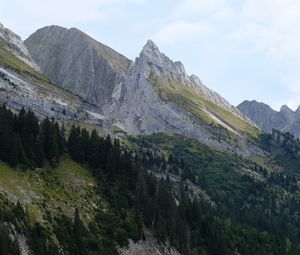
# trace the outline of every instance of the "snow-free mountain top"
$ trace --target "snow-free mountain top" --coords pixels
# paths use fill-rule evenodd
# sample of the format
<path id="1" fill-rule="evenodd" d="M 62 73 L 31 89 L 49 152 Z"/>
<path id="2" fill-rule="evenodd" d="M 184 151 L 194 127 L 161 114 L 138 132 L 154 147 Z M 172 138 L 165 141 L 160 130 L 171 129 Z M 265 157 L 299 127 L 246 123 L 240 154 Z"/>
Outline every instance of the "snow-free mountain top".
<path id="1" fill-rule="evenodd" d="M 128 130 L 134 133 L 142 133 L 147 134 L 159 132 L 168 132 L 179 133 L 191 137 L 208 144 L 224 149 L 235 150 L 227 139 L 230 135 L 241 137 L 242 141 L 249 133 L 258 131 L 254 123 L 242 115 L 237 109 L 216 93 L 205 87 L 195 75 L 189 76 L 186 72 L 182 63 L 173 61 L 165 55 L 161 53 L 153 41 L 149 40 L 143 48 L 141 52 L 124 83 L 119 85 L 118 90 L 120 93 L 119 99 L 104 110 L 108 115 L 118 120 L 124 124 Z M 218 135 L 223 139 L 217 139 Z"/>
<path id="2" fill-rule="evenodd" d="M 238 110 L 232 105 L 224 98 L 214 91 L 206 87 L 197 76 L 193 74 L 189 76 L 186 72 L 183 64 L 179 61 L 174 62 L 162 53 L 160 52 L 158 48 L 152 40 L 148 40 L 141 53 L 140 56 L 141 59 L 146 59 L 146 64 L 151 63 L 151 67 L 154 72 L 159 75 L 163 76 L 169 80 L 174 80 L 179 82 L 183 85 L 193 88 L 196 92 L 210 101 L 221 107 L 227 111 L 240 118 L 251 123 L 254 127 L 256 125 L 248 119 Z"/>
<path id="3" fill-rule="evenodd" d="M 86 34 L 75 28 L 68 29 L 57 26 L 49 26 L 38 30 L 29 37 L 25 42 L 25 44 L 35 60 L 40 66 L 44 74 L 50 79 L 60 86 L 71 91 L 75 94 L 79 95 L 84 99 L 99 106 L 103 106 L 111 101 L 111 95 L 113 90 L 119 83 L 123 82 L 132 62 L 123 56 L 107 46 L 96 41 Z"/>

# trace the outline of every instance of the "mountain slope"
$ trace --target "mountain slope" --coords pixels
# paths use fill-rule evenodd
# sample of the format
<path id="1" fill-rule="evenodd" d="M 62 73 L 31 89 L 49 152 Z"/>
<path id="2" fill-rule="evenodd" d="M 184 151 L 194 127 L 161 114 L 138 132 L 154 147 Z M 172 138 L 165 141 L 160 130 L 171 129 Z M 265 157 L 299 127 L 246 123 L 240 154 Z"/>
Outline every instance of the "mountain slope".
<path id="1" fill-rule="evenodd" d="M 25 44 L 29 51 L 44 73 L 50 79 L 60 86 L 71 91 L 75 94 L 79 95 L 83 98 L 97 105 L 102 106 L 114 99 L 111 96 L 112 92 L 118 84 L 123 82 L 128 71 L 131 65 L 131 61 L 108 47 L 96 41 L 82 32 L 74 28 L 67 29 L 57 26 L 49 26 L 38 30 L 25 40 Z"/>
<path id="2" fill-rule="evenodd" d="M 16 167 L 12 168 L 0 161 L 0 214 L 1 218 L 0 227 L 6 227 L 15 242 L 26 251 L 39 255 L 48 254 L 58 255 L 65 254 L 109 254 L 144 254 L 171 255 L 178 254 L 174 248 L 184 254 L 251 254 L 263 255 L 267 254 L 294 255 L 298 254 L 299 229 L 294 227 L 297 223 L 297 206 L 291 203 L 297 203 L 299 196 L 295 189 L 299 177 L 298 172 L 276 172 L 273 164 L 266 169 L 251 161 L 230 153 L 216 151 L 194 140 L 178 135 L 157 134 L 145 137 L 130 138 L 131 147 L 130 151 L 125 148 L 116 140 L 112 142 L 109 136 L 104 139 L 98 136 L 96 132 L 89 133 L 85 130 L 73 127 L 66 143 L 60 143 L 63 132 L 57 128 L 51 129 L 58 124 L 45 120 L 40 125 L 33 114 L 22 112 L 15 116 L 3 106 L 1 117 L 0 135 L 7 133 L 7 126 L 14 137 L 19 137 L 17 151 L 27 148 L 26 154 L 30 162 L 22 156 Z M 299 141 L 277 134 L 274 141 L 283 152 L 290 153 L 283 147 L 287 143 L 294 143 L 296 156 L 293 165 L 299 161 Z M 13 151 L 13 143 L 6 144 L 4 139 L 0 139 L 0 159 L 12 165 L 15 163 L 4 155 Z M 55 148 L 54 143 L 62 147 L 54 156 L 48 148 Z M 126 247 L 129 238 L 137 241 Z M 265 145 L 269 151 L 269 140 L 267 136 Z M 289 174 L 282 180 L 282 173 Z M 39 159 L 45 153 L 44 161 Z M 283 227 L 282 218 L 287 222 Z M 55 131 L 56 135 L 51 135 L 51 130 Z M 39 152 L 34 148 L 43 148 Z M 35 168 L 36 164 L 41 164 L 39 168 Z M 12 132 L 14 126 L 19 127 Z M 160 241 L 153 240 L 153 236 Z"/>
<path id="3" fill-rule="evenodd" d="M 293 111 L 285 105 L 281 107 L 280 111 L 275 111 L 269 106 L 263 103 L 260 103 L 254 100 L 255 101 L 245 101 L 236 107 L 244 114 L 244 115 L 248 117 L 256 123 L 260 128 L 266 132 L 271 133 L 272 129 L 276 129 L 285 132 L 292 132 L 295 136 L 300 137 L 300 110 Z"/>
<path id="4" fill-rule="evenodd" d="M 247 149 L 242 143 L 233 145 L 232 141 L 234 137 L 239 137 L 239 141 L 245 141 L 248 135 L 256 136 L 259 132 L 254 123 L 242 115 L 236 108 L 231 105 L 221 96 L 205 87 L 196 76 L 188 76 L 185 71 L 183 65 L 179 62 L 174 62 L 160 52 L 156 45 L 152 41 L 148 41 L 137 59 L 124 84 L 120 84 L 120 89 L 121 93 L 120 100 L 114 103 L 104 111 L 110 116 L 119 120 L 123 123 L 128 130 L 134 133 L 172 132 L 182 134 L 199 140 L 207 144 L 213 145 L 219 148 L 232 150 L 237 152 L 247 154 Z"/>
<path id="5" fill-rule="evenodd" d="M 2 38 L 0 44 L 0 102 L 15 110 L 19 110 L 24 107 L 24 108 L 33 110 L 39 118 L 53 117 L 59 120 L 63 120 L 65 123 L 69 122 L 78 121 L 87 123 L 96 124 L 105 128 L 110 128 L 112 121 L 102 116 L 100 110 L 93 105 L 84 101 L 79 97 L 61 88 L 50 82 L 48 78 L 44 76 L 28 54 L 26 48 L 20 38 L 8 29 L 0 27 L 0 37 Z M 2 33 L 6 36 L 1 37 Z"/>
<path id="6" fill-rule="evenodd" d="M 5 28 L 0 22 L 0 48 L 2 49 L 5 47 L 7 49 L 23 62 L 25 63 L 36 70 L 39 71 L 39 69 L 38 65 L 34 62 L 27 49 L 24 45 L 20 37 L 7 28 Z"/>

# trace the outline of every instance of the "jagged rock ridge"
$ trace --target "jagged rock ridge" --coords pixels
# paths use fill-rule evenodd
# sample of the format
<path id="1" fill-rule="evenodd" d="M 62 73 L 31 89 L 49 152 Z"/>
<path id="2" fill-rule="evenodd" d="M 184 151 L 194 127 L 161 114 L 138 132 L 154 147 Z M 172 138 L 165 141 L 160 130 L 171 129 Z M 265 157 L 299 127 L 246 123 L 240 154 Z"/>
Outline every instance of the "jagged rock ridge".
<path id="1" fill-rule="evenodd" d="M 251 119 L 263 130 L 270 133 L 272 129 L 276 129 L 285 132 L 289 132 L 294 134 L 295 136 L 300 137 L 300 107 L 295 111 L 291 110 L 288 106 L 284 105 L 281 107 L 280 111 L 276 111 L 266 104 L 258 102 L 254 100 L 252 101 L 245 101 L 240 104 L 237 108 L 245 115 Z"/>
<path id="2" fill-rule="evenodd" d="M 210 122 L 206 122 L 198 118 L 194 118 L 187 108 L 182 107 L 181 102 L 171 101 L 163 95 L 158 92 L 156 87 L 160 86 L 164 89 L 173 89 L 173 85 L 176 86 L 175 93 L 180 94 L 183 90 L 188 89 L 192 96 L 203 102 L 203 108 L 199 109 L 211 121 L 213 121 L 243 139 L 243 132 L 236 126 L 232 125 L 226 118 L 204 104 L 208 102 L 215 107 L 219 108 L 255 129 L 255 125 L 245 117 L 234 107 L 218 94 L 205 87 L 195 75 L 188 76 L 181 62 L 174 62 L 164 55 L 153 42 L 149 40 L 138 57 L 125 82 L 120 89 L 121 93 L 120 100 L 114 103 L 104 110 L 108 115 L 121 121 L 128 130 L 134 133 L 143 133 L 148 134 L 156 132 L 170 132 L 179 133 L 196 139 L 207 144 L 213 145 L 223 149 L 235 150 L 229 143 L 224 140 L 217 139 Z M 226 131 L 221 129 L 216 133 L 226 136 Z M 156 81 L 150 80 L 155 77 Z M 241 150 L 249 150 L 245 148 Z"/>

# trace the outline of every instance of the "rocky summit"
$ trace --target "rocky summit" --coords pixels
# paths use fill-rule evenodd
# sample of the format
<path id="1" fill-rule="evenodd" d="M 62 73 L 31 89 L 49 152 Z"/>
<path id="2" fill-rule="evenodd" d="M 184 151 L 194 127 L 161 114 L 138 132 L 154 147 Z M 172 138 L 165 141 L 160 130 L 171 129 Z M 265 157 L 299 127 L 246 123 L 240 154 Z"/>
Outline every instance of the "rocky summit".
<path id="1" fill-rule="evenodd" d="M 103 106 L 112 101 L 111 95 L 114 90 L 119 84 L 124 82 L 126 76 L 132 64 L 132 62 L 112 49 L 96 41 L 84 33 L 75 28 L 68 29 L 57 26 L 49 26 L 38 30 L 25 40 L 25 44 L 30 53 L 46 76 L 61 87 L 70 91 L 74 94 L 81 96 L 84 99 L 99 106 Z"/>
<path id="2" fill-rule="evenodd" d="M 225 140 L 216 139 L 218 135 L 228 136 L 228 133 L 237 136 L 244 137 L 247 133 L 238 125 L 242 123 L 255 131 L 256 126 L 233 106 L 218 94 L 212 91 L 203 85 L 199 78 L 194 75 L 190 76 L 186 73 L 184 66 L 181 62 L 174 62 L 162 53 L 159 50 L 153 41 L 149 40 L 144 47 L 124 83 L 119 85 L 114 92 L 113 96 L 118 93 L 119 100 L 114 103 L 104 110 L 106 114 L 120 121 L 126 129 L 133 133 L 140 133 L 147 134 L 161 132 L 170 132 L 177 133 L 191 137 L 210 145 L 225 149 L 223 148 L 235 150 L 230 143 Z M 229 116 L 237 121 L 237 125 L 230 123 Z M 238 152 L 249 153 L 244 151 L 245 147 Z M 190 104 L 194 99 L 195 103 Z"/>

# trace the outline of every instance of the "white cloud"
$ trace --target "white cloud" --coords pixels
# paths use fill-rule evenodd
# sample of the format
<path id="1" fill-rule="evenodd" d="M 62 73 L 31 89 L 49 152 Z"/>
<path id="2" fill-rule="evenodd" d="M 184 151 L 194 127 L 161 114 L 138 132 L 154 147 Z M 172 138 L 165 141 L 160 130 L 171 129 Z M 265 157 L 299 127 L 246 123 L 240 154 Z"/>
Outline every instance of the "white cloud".
<path id="1" fill-rule="evenodd" d="M 212 33 L 214 29 L 213 26 L 207 23 L 203 22 L 192 22 L 180 21 L 176 21 L 165 25 L 154 35 L 154 40 L 158 42 L 158 43 L 169 44 L 173 44 L 181 42 L 188 42 L 192 41 L 194 42 L 200 40 L 205 37 Z"/>
<path id="2" fill-rule="evenodd" d="M 32 31 L 32 27 L 38 26 L 38 27 L 47 25 L 56 24 L 69 27 L 69 26 L 73 27 L 84 23 L 107 19 L 112 17 L 115 10 L 131 4 L 140 4 L 144 3 L 144 0 L 87 0 L 83 1 L 75 0 L 53 0 L 49 1 L 31 0 L 0 0 L 0 13 L 1 21 L 5 25 L 21 35 L 29 35 Z"/>
<path id="3" fill-rule="evenodd" d="M 241 54 L 241 57 L 251 57 L 255 56 L 266 62 L 270 62 L 272 66 L 265 66 L 269 73 L 273 67 L 273 72 L 282 88 L 277 87 L 277 90 L 281 89 L 285 90 L 283 94 L 289 94 L 286 104 L 294 108 L 300 104 L 300 75 L 298 75 L 300 66 L 300 0 L 244 0 L 240 1 L 228 0 L 181 0 L 172 17 L 173 20 L 161 27 L 154 37 L 161 43 L 169 44 L 181 42 L 188 43 L 197 42 L 201 39 L 209 42 L 209 47 L 215 48 L 216 55 L 222 51 L 234 55 Z M 201 47 L 205 47 L 202 43 Z"/>
<path id="4" fill-rule="evenodd" d="M 281 89 L 285 90 L 288 95 L 287 101 L 282 103 L 287 104 L 290 108 L 295 109 L 300 105 L 300 76 L 299 72 L 300 62 L 300 35 L 299 31 L 300 23 L 300 2 L 296 0 L 266 0 L 262 1 L 256 0 L 248 0 L 237 17 L 240 27 L 231 34 L 232 40 L 235 44 L 241 43 L 242 44 L 247 41 L 252 43 L 254 52 L 255 51 L 277 63 L 280 70 L 278 77 L 279 81 L 282 85 Z"/>
<path id="5" fill-rule="evenodd" d="M 238 26 L 232 33 L 232 39 L 242 40 L 251 40 L 256 49 L 260 50 L 266 54 L 284 57 L 294 57 L 298 55 L 300 56 L 300 33 L 298 32 L 300 24 L 300 2 L 293 0 L 266 0 L 262 1 L 254 0 L 246 0 L 241 11 L 236 13 L 236 21 Z"/>
<path id="6" fill-rule="evenodd" d="M 254 50 L 258 50 L 268 55 L 276 55 L 286 57 L 294 57 L 298 55 L 300 60 L 300 34 L 299 30 L 300 24 L 300 0 L 246 0 L 240 1 L 237 5 L 236 1 L 224 0 L 181 0 L 175 11 L 172 29 L 175 30 L 174 25 L 179 22 L 181 33 L 185 28 L 187 31 L 195 29 L 195 24 L 205 21 L 207 27 L 215 27 L 215 34 L 223 34 L 224 43 L 240 45 L 242 43 L 247 42 L 248 46 L 251 44 Z M 171 27 L 168 23 L 165 27 Z M 182 26 L 183 22 L 186 25 Z"/>

